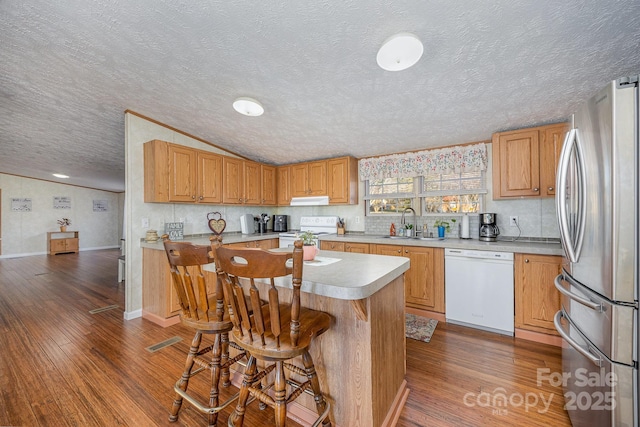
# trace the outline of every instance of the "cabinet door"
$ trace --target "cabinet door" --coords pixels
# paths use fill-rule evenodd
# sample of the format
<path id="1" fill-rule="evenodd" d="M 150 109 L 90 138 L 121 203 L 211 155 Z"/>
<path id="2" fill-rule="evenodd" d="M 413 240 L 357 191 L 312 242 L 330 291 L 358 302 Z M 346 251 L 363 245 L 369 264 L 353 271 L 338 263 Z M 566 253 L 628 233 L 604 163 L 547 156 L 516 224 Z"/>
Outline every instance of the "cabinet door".
<path id="1" fill-rule="evenodd" d="M 243 178 L 244 184 L 243 189 L 244 203 L 258 205 L 261 201 L 261 171 L 260 164 L 255 162 L 245 161 L 243 163 Z"/>
<path id="2" fill-rule="evenodd" d="M 309 178 L 309 169 L 307 163 L 291 165 L 291 197 L 302 197 L 309 196 L 308 184 Z"/>
<path id="3" fill-rule="evenodd" d="M 320 241 L 320 249 L 322 250 L 341 251 L 345 251 L 345 242 L 325 241 Z"/>
<path id="4" fill-rule="evenodd" d="M 541 193 L 544 196 L 555 196 L 555 192 L 556 172 L 564 138 L 569 126 L 566 124 L 554 125 L 543 128 L 540 132 L 540 171 Z"/>
<path id="5" fill-rule="evenodd" d="M 168 144 L 169 162 L 169 202 L 188 202 L 195 201 L 196 197 L 196 177 L 197 173 L 196 154 L 195 150 L 185 147 L 172 144 Z"/>
<path id="6" fill-rule="evenodd" d="M 327 161 L 318 161 L 316 162 L 311 162 L 308 166 L 309 170 L 308 175 L 309 179 L 308 183 L 309 195 L 314 196 L 322 196 L 327 195 Z"/>
<path id="7" fill-rule="evenodd" d="M 66 249 L 66 239 L 62 238 L 64 239 L 51 239 L 50 242 L 50 253 L 64 252 Z"/>
<path id="8" fill-rule="evenodd" d="M 515 327 L 549 334 L 558 335 L 553 322 L 554 314 L 561 309 L 561 301 L 560 294 L 554 286 L 554 279 L 561 271 L 562 257 L 556 256 L 524 254 L 515 254 Z"/>
<path id="9" fill-rule="evenodd" d="M 79 248 L 79 239 L 77 238 L 65 238 L 67 239 L 62 239 L 65 243 L 65 250 L 67 251 L 74 252 L 78 252 Z"/>
<path id="10" fill-rule="evenodd" d="M 398 256 L 402 256 L 403 252 L 403 247 L 396 245 L 376 245 L 375 249 L 375 253 L 379 255 Z M 406 279 L 407 273 L 405 273 L 405 281 Z"/>
<path id="11" fill-rule="evenodd" d="M 357 203 L 357 161 L 353 158 L 349 157 L 327 160 L 327 171 L 328 193 L 330 204 L 353 204 Z"/>
<path id="12" fill-rule="evenodd" d="M 407 247 L 403 248 L 404 255 L 410 259 L 410 269 L 405 275 L 405 299 L 408 306 L 425 309 L 437 312 L 444 313 L 444 250 L 439 248 Z"/>
<path id="13" fill-rule="evenodd" d="M 255 241 L 255 247 L 258 248 L 267 250 L 270 249 L 277 248 L 278 246 L 278 239 L 269 239 L 265 240 L 261 240 Z"/>
<path id="14" fill-rule="evenodd" d="M 197 152 L 198 166 L 198 170 L 197 174 L 198 184 L 198 196 L 197 201 L 204 203 L 222 203 L 222 172 L 223 168 L 221 155 L 205 152 Z"/>
<path id="15" fill-rule="evenodd" d="M 281 166 L 277 168 L 277 205 L 281 206 L 285 205 L 289 205 L 291 201 L 291 166 Z"/>
<path id="16" fill-rule="evenodd" d="M 276 168 L 272 166 L 261 165 L 261 201 L 260 205 L 276 205 L 277 201 L 276 192 Z"/>
<path id="17" fill-rule="evenodd" d="M 493 174 L 494 198 L 524 196 L 536 196 L 540 195 L 539 158 L 539 133 L 537 128 L 533 130 L 525 130 L 495 134 L 493 140 Z"/>
<path id="18" fill-rule="evenodd" d="M 232 204 L 243 204 L 243 161 L 239 159 L 223 156 L 223 203 Z"/>
<path id="19" fill-rule="evenodd" d="M 345 252 L 359 253 L 366 254 L 370 253 L 369 250 L 369 244 L 359 243 L 346 243 L 345 246 Z"/>

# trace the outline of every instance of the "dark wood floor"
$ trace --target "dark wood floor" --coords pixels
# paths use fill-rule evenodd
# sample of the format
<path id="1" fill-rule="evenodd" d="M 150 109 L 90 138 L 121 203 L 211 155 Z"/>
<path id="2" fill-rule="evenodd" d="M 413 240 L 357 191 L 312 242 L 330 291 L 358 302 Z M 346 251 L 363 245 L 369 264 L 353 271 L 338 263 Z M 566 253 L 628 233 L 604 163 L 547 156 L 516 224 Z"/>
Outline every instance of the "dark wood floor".
<path id="1" fill-rule="evenodd" d="M 172 385 L 179 376 L 192 333 L 179 324 L 165 329 L 143 319 L 123 321 L 124 285 L 117 284 L 117 250 L 103 250 L 53 256 L 38 256 L 0 260 L 0 426 L 103 426 L 206 425 L 205 417 L 185 403 L 177 424 L 168 423 L 168 412 L 173 398 Z M 560 352 L 558 348 L 483 332 L 440 322 L 429 344 L 407 339 L 407 380 L 411 391 L 398 426 L 569 426 L 561 390 L 546 383 L 536 384 L 536 369 L 549 368 L 551 372 L 560 372 Z M 261 412 L 252 408 L 244 425 L 255 426 L 267 425 L 273 420 L 272 411 Z M 176 336 L 182 337 L 182 341 L 152 353 L 145 348 Z M 506 406 L 492 406 L 495 397 L 507 397 Z M 194 380 L 191 387 L 206 391 L 205 381 Z M 89 311 L 111 305 L 119 307 L 94 314 Z M 230 409 L 221 413 L 219 425 L 225 425 Z M 547 411 L 542 400 L 551 403 Z"/>

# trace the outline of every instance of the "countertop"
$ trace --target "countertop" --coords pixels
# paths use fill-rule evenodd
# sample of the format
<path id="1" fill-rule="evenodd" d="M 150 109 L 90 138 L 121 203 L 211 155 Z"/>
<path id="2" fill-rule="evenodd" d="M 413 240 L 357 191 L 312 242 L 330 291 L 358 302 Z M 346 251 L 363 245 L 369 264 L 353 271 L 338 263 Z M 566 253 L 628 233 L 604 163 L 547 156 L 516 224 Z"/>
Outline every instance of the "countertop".
<path id="1" fill-rule="evenodd" d="M 325 265 L 316 265 L 312 262 L 305 262 L 301 290 L 305 292 L 342 300 L 357 300 L 370 297 L 409 269 L 409 259 L 404 257 L 392 257 L 380 255 L 362 254 L 321 250 L 315 258 L 338 260 Z M 291 288 L 291 281 L 283 278 L 278 278 L 275 282 L 276 286 Z M 215 271 L 215 266 L 209 265 L 202 267 L 206 270 Z M 275 250 L 292 250 L 287 248 Z"/>
<path id="2" fill-rule="evenodd" d="M 434 247 L 460 249 L 466 249 L 492 251 L 535 254 L 544 255 L 558 255 L 562 256 L 564 252 L 560 243 L 556 242 L 531 242 L 520 240 L 513 241 L 499 240 L 495 242 L 485 242 L 475 239 L 444 238 L 444 240 L 436 239 L 423 240 L 411 238 L 392 238 L 376 235 L 369 235 L 356 233 L 350 234 L 348 233 L 344 235 L 322 236 L 319 240 L 357 243 L 380 244 L 411 246 Z"/>
<path id="3" fill-rule="evenodd" d="M 434 247 L 460 249 L 466 249 L 547 255 L 555 255 L 562 256 L 564 252 L 560 243 L 556 242 L 543 242 L 520 240 L 513 241 L 501 240 L 494 242 L 485 242 L 474 239 L 445 238 L 444 240 L 435 239 L 431 240 L 423 240 L 407 238 L 388 238 L 378 235 L 369 235 L 361 233 L 348 233 L 344 235 L 337 235 L 321 236 L 320 241 L 332 241 L 358 243 Z M 245 235 L 238 233 L 223 233 L 223 243 L 233 243 L 278 238 L 280 233 L 270 233 Z M 185 236 L 184 240 L 197 244 L 209 244 L 209 234 L 193 236 Z M 157 242 L 149 243 L 141 240 L 140 247 L 160 250 L 164 250 L 161 239 Z"/>

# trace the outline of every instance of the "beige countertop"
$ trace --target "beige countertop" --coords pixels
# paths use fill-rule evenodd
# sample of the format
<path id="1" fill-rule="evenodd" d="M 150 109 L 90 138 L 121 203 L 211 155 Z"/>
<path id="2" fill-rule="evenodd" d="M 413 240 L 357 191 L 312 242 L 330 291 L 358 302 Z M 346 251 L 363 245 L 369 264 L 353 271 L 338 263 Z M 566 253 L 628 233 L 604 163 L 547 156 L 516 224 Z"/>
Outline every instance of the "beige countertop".
<path id="1" fill-rule="evenodd" d="M 377 244 L 432 247 L 479 250 L 547 255 L 562 255 L 564 254 L 561 244 L 556 242 L 530 242 L 521 240 L 511 241 L 500 240 L 496 242 L 485 242 L 474 239 L 445 238 L 444 240 L 434 239 L 424 240 L 409 238 L 389 238 L 384 236 L 360 234 L 356 233 L 352 234 L 348 233 L 344 235 L 323 236 L 319 240 L 330 241 Z"/>
<path id="2" fill-rule="evenodd" d="M 496 242 L 483 242 L 476 239 L 464 239 L 452 238 L 423 240 L 407 238 L 390 238 L 378 235 L 369 235 L 361 233 L 348 233 L 344 235 L 333 235 L 320 237 L 321 241 L 330 241 L 378 244 L 449 248 L 458 249 L 466 249 L 547 255 L 556 255 L 560 256 L 564 254 L 561 244 L 556 242 L 543 242 L 520 240 L 512 241 L 500 240 Z M 223 243 L 232 243 L 279 238 L 279 233 L 272 233 L 244 235 L 239 233 L 223 233 Z M 184 240 L 197 244 L 209 244 L 209 234 L 194 236 L 185 236 Z M 143 239 L 140 244 L 143 248 L 163 250 L 162 242 L 147 243 Z"/>

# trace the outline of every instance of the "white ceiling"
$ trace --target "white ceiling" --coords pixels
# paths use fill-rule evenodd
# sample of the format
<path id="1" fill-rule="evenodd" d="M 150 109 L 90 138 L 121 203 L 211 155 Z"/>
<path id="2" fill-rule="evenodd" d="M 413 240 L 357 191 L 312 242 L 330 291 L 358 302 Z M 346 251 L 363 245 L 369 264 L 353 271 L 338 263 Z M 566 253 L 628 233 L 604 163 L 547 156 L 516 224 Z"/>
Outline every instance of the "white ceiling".
<path id="1" fill-rule="evenodd" d="M 242 1 L 182 0 L 46 0 L 18 1 L 0 0 L 0 172 L 51 180 L 54 172 L 67 173 L 70 183 L 113 191 L 124 191 L 124 111 L 128 109 L 260 162 L 282 164 L 349 154 L 360 157 L 489 139 L 492 132 L 565 120 L 577 105 L 610 80 L 640 72 L 640 4 L 639 0 L 593 1 L 523 0 L 305 1 L 296 0 Z M 402 72 L 386 72 L 376 65 L 376 52 L 386 39 L 397 32 L 411 32 L 423 40 L 424 56 L 414 67 Z M 266 109 L 262 117 L 244 117 L 233 111 L 232 101 L 241 95 L 258 99 Z"/>

